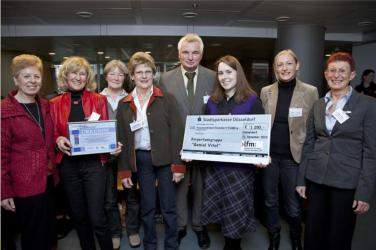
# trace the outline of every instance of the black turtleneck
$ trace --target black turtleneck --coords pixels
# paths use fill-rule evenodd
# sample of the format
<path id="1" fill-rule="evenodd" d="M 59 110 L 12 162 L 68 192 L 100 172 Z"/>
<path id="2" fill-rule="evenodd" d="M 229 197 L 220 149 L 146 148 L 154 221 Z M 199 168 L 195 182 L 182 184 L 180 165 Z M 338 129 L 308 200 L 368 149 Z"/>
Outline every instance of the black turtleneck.
<path id="1" fill-rule="evenodd" d="M 278 82 L 278 97 L 277 104 L 275 112 L 275 117 L 271 133 L 271 154 L 272 158 L 287 159 L 292 159 L 290 148 L 290 144 L 289 129 L 288 120 L 289 108 L 295 86 L 296 86 L 296 80 L 294 79 L 289 82 Z"/>
<path id="2" fill-rule="evenodd" d="M 85 121 L 85 116 L 82 103 L 82 98 L 83 90 L 79 91 L 74 91 L 76 92 L 71 91 L 71 107 L 69 116 L 68 121 L 71 122 L 76 122 Z"/>

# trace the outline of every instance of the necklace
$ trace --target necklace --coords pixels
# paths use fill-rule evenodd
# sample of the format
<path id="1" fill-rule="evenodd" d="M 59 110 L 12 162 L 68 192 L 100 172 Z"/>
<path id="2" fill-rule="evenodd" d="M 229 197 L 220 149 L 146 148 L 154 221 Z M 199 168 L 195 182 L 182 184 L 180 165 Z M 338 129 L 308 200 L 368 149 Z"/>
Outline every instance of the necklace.
<path id="1" fill-rule="evenodd" d="M 36 107 L 37 111 L 38 119 L 36 119 L 32 112 L 29 109 L 25 103 L 22 103 L 22 104 L 25 108 L 28 113 L 29 113 L 32 118 L 37 124 L 42 132 L 43 130 L 41 124 L 41 117 L 38 103 L 36 103 Z"/>
<path id="2" fill-rule="evenodd" d="M 81 102 L 81 99 L 77 100 L 73 100 L 73 104 L 77 105 L 78 104 Z"/>

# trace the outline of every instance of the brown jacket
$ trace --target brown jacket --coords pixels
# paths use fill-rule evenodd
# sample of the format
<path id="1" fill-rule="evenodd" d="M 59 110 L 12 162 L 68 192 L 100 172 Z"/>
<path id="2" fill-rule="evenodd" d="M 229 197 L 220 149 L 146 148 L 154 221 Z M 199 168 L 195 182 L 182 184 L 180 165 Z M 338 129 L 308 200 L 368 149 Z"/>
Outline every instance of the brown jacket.
<path id="1" fill-rule="evenodd" d="M 315 101 L 318 100 L 318 92 L 316 87 L 300 81 L 296 79 L 296 84 L 290 104 L 290 108 L 302 108 L 303 113 L 301 117 L 289 117 L 288 119 L 290 138 L 290 149 L 293 157 L 296 162 L 299 163 L 301 158 L 302 147 L 305 140 L 306 134 L 306 122 L 310 111 Z M 272 114 L 272 125 L 274 120 L 277 103 L 278 95 L 278 83 L 276 82 L 272 84 L 263 88 L 260 95 L 266 114 Z"/>
<path id="2" fill-rule="evenodd" d="M 147 117 L 148 121 L 151 145 L 151 154 L 153 165 L 160 166 L 171 164 L 171 168 L 172 172 L 176 172 L 185 173 L 185 166 L 182 162 L 180 156 L 180 152 L 182 148 L 183 138 L 183 125 L 179 114 L 178 105 L 174 97 L 167 93 L 163 93 L 159 88 L 153 87 L 153 94 L 150 98 L 147 109 Z M 130 123 L 136 120 L 137 111 L 134 102 L 133 96 L 130 94 L 121 101 L 119 103 L 117 115 L 117 130 L 118 140 L 125 146 L 119 156 L 118 165 L 118 176 L 119 180 L 126 178 L 131 176 L 131 171 L 136 172 L 137 168 L 135 155 L 134 134 L 130 128 Z"/>

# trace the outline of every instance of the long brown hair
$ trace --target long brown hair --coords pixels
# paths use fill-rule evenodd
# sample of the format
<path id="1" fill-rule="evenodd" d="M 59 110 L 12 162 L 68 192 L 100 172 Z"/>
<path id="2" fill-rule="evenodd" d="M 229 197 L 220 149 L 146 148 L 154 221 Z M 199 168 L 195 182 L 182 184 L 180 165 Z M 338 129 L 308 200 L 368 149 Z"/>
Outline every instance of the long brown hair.
<path id="1" fill-rule="evenodd" d="M 236 90 L 234 96 L 236 103 L 240 103 L 251 95 L 256 95 L 256 92 L 252 89 L 250 84 L 247 80 L 243 69 L 239 61 L 234 57 L 230 55 L 226 55 L 218 60 L 215 64 L 216 68 L 217 75 L 216 79 L 213 93 L 211 97 L 213 101 L 217 103 L 223 100 L 225 96 L 225 92 L 220 83 L 218 79 L 218 67 L 220 63 L 224 63 L 232 68 L 236 70 L 237 76 L 237 82 L 235 88 Z"/>

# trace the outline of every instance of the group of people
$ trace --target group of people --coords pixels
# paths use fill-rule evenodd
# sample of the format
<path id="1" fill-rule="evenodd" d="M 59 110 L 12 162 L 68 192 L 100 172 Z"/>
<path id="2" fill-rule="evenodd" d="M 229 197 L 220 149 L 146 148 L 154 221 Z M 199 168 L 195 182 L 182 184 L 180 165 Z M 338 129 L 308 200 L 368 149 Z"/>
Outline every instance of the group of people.
<path id="1" fill-rule="evenodd" d="M 263 88 L 259 96 L 252 88 L 238 59 L 229 55 L 222 57 L 215 63 L 215 72 L 200 65 L 204 47 L 202 40 L 197 34 L 187 34 L 178 42 L 178 53 L 181 66 L 162 74 L 159 86 L 155 85 L 156 67 L 152 55 L 137 51 L 130 59 L 127 67 L 119 60 L 113 60 L 104 67 L 104 75 L 108 85 L 100 94 L 94 92 L 96 85 L 93 72 L 87 60 L 78 56 L 67 57 L 59 70 L 58 84 L 65 92 L 47 102 L 38 95 L 42 85 L 43 66 L 39 57 L 23 54 L 12 59 L 11 68 L 16 90 L 11 92 L 1 103 L 1 205 L 5 209 L 16 213 L 17 224 L 21 230 L 21 249 L 51 250 L 57 247 L 53 194 L 54 186 L 60 181 L 69 203 L 72 216 L 82 250 L 95 249 L 94 234 L 101 249 L 119 249 L 122 232 L 117 201 L 117 188 L 120 183 L 127 191 L 127 233 L 131 247 L 141 246 L 139 217 L 143 227 L 143 249 L 157 250 L 155 217 L 158 200 L 165 227 L 164 249 L 176 250 L 187 233 L 188 217 L 192 218 L 191 227 L 196 234 L 199 247 L 205 249 L 210 248 L 210 238 L 206 228 L 207 224 L 219 224 L 225 241 L 224 250 L 240 250 L 242 235 L 256 230 L 254 211 L 254 186 L 257 168 L 262 180 L 265 214 L 264 223 L 269 233 L 269 250 L 279 250 L 281 226 L 279 220 L 279 187 L 282 191 L 283 204 L 290 230 L 291 250 L 302 250 L 302 213 L 301 198 L 308 200 L 303 249 L 350 250 L 356 215 L 367 212 L 376 180 L 376 134 L 373 127 L 376 122 L 376 100 L 357 93 L 349 83 L 355 76 L 354 61 L 348 53 L 336 52 L 329 57 L 324 74 L 330 90 L 320 100 L 316 87 L 301 81 L 297 78 L 300 65 L 298 58 L 291 49 L 283 50 L 275 56 L 273 64 L 276 82 Z M 241 115 L 246 114 L 271 114 L 270 164 L 264 165 L 199 161 L 181 158 L 185 122 L 187 115 Z M 87 121 L 94 112 L 101 120 L 116 119 L 118 144 L 113 153 L 71 156 L 71 143 L 68 138 L 67 122 Z M 128 93 L 122 88 L 127 75 L 132 81 L 135 88 Z M 189 190 L 193 200 L 188 201 Z"/>

